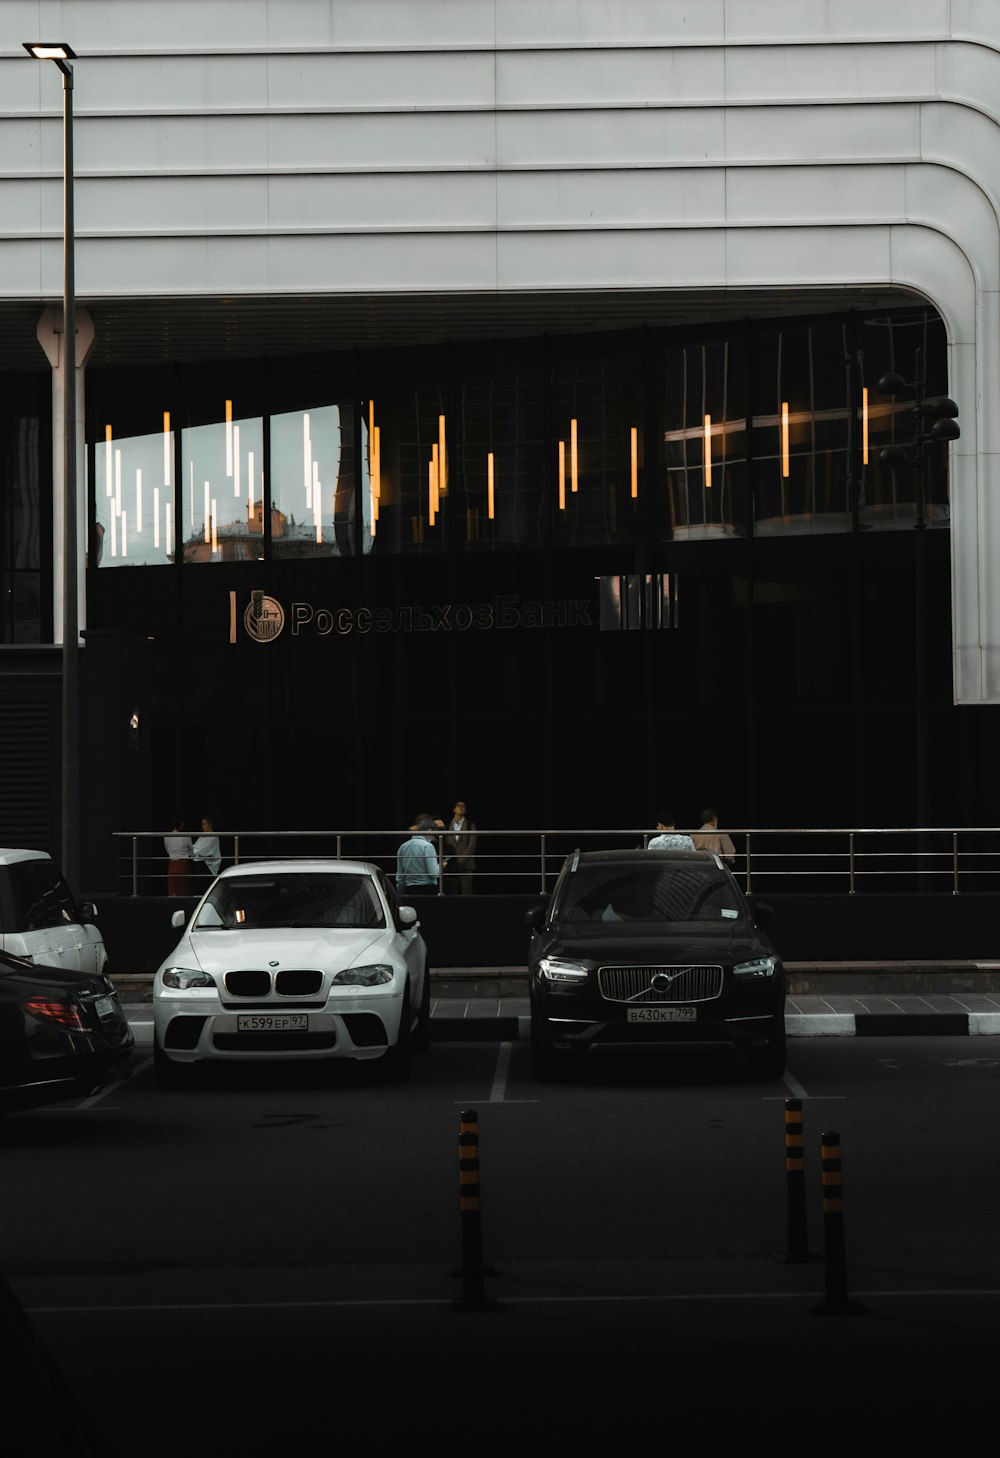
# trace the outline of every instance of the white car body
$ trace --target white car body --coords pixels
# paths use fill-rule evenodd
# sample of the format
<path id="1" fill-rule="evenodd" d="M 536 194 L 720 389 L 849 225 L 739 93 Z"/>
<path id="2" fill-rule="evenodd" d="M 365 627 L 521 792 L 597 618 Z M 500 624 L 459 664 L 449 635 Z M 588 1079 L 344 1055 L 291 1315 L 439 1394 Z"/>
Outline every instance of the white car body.
<path id="1" fill-rule="evenodd" d="M 361 861 L 315 859 L 260 862 L 227 867 L 210 885 L 188 922 L 177 946 L 158 968 L 153 985 L 154 1050 L 158 1077 L 163 1084 L 178 1084 L 194 1065 L 210 1062 L 346 1059 L 383 1060 L 391 1077 L 407 1077 L 410 1050 L 423 1051 L 429 1039 L 429 975 L 426 950 L 415 909 L 399 905 L 394 888 L 377 866 Z M 283 897 L 287 900 L 290 920 L 367 921 L 374 924 L 274 925 Z M 381 979 L 357 986 L 352 977 Z M 177 912 L 173 924 L 183 924 L 184 912 Z M 402 1020 L 404 1003 L 410 1011 L 405 1025 Z"/>
<path id="2" fill-rule="evenodd" d="M 40 966 L 56 967 L 67 971 L 101 975 L 106 971 L 108 959 L 102 935 L 92 921 L 97 911 L 91 903 L 78 903 L 52 858 L 43 851 L 0 846 L 0 949 Z"/>

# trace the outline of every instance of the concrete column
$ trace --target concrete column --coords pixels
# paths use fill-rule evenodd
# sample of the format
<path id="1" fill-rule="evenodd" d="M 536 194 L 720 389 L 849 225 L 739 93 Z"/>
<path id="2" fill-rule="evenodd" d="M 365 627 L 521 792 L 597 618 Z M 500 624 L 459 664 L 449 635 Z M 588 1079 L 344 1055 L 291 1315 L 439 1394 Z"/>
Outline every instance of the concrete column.
<path id="1" fill-rule="evenodd" d="M 64 364 L 62 308 L 62 304 L 46 306 L 40 317 L 36 333 L 52 369 L 53 581 L 53 607 L 54 643 L 61 644 L 63 636 L 63 575 L 61 569 L 63 552 L 64 442 L 63 419 L 64 413 L 63 370 Z M 88 311 L 77 306 L 75 311 L 76 337 L 77 514 L 77 537 L 80 567 L 78 574 L 78 624 L 81 631 L 85 628 L 86 575 L 84 570 L 87 515 L 87 498 L 85 482 L 85 422 L 84 413 L 85 385 L 84 366 L 94 341 L 96 331 Z"/>

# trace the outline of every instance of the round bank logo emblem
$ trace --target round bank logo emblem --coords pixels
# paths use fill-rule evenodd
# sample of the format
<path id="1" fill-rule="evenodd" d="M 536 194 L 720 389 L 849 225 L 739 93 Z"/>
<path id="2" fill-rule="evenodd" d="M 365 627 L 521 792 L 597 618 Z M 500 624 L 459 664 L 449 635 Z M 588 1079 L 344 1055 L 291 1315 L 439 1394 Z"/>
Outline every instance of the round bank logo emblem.
<path id="1" fill-rule="evenodd" d="M 285 613 L 279 602 L 260 591 L 254 591 L 244 616 L 244 622 L 247 633 L 255 641 L 259 643 L 270 642 L 279 636 L 283 629 L 285 620 Z"/>

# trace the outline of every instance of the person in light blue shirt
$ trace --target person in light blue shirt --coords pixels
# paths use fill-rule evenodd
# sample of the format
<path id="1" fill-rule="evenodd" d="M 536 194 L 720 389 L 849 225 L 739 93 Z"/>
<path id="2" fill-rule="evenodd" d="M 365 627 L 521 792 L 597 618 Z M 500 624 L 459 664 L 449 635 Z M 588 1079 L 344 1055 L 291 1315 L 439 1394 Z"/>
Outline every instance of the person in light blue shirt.
<path id="1" fill-rule="evenodd" d="M 408 896 L 415 894 L 433 894 L 438 888 L 441 868 L 430 834 L 436 827 L 435 822 L 430 816 L 420 816 L 417 821 L 414 832 L 409 839 L 401 844 L 397 851 L 396 884 L 399 892 Z"/>
<path id="2" fill-rule="evenodd" d="M 663 811 L 658 816 L 656 829 L 659 833 L 648 842 L 647 849 L 677 849 L 694 851 L 696 847 L 693 838 L 688 834 L 675 832 L 673 815 L 669 812 Z"/>

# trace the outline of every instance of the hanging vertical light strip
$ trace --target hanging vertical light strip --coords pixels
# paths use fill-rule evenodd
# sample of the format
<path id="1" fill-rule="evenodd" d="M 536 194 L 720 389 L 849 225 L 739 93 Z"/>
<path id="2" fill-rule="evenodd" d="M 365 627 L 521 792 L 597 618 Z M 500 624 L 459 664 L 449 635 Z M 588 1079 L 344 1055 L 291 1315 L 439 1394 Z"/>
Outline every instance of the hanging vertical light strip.
<path id="1" fill-rule="evenodd" d="M 704 483 L 705 489 L 710 489 L 712 485 L 712 470 L 711 437 L 712 426 L 710 413 L 704 415 L 704 438 L 703 451 Z"/>
<path id="2" fill-rule="evenodd" d="M 494 452 L 489 452 L 487 456 L 487 498 L 488 518 L 492 521 L 495 517 L 495 479 Z"/>
<path id="3" fill-rule="evenodd" d="M 195 526 L 195 508 L 194 497 L 195 493 L 194 482 L 194 464 L 193 460 L 189 464 L 189 490 L 190 512 L 190 526 L 193 533 Z"/>
<path id="4" fill-rule="evenodd" d="M 142 534 L 143 526 L 142 491 L 142 475 L 141 468 L 137 467 L 135 475 L 136 509 L 136 530 L 138 534 Z"/>
<path id="5" fill-rule="evenodd" d="M 170 411 L 163 411 L 163 484 L 165 488 L 169 487 L 171 479 L 171 444 Z"/>
<path id="6" fill-rule="evenodd" d="M 234 497 L 239 498 L 241 494 L 240 473 L 240 435 L 239 426 L 235 425 L 233 431 L 233 463 Z"/>
<path id="7" fill-rule="evenodd" d="M 121 512 L 122 488 L 122 451 L 117 447 L 114 452 L 114 494 L 117 512 Z"/>
<path id="8" fill-rule="evenodd" d="M 447 493 L 448 485 L 447 453 L 446 448 L 446 424 L 444 415 L 440 414 L 438 420 L 439 437 L 438 444 L 438 484 L 439 496 Z"/>
<path id="9" fill-rule="evenodd" d="M 864 465 L 868 465 L 869 461 L 869 408 L 868 387 L 862 387 L 862 460 Z"/>
<path id="10" fill-rule="evenodd" d="M 558 443 L 558 478 L 559 510 L 565 510 L 566 504 L 566 443 L 561 439 Z"/>
<path id="11" fill-rule="evenodd" d="M 578 489 L 578 454 L 577 421 L 574 417 L 571 421 L 570 464 L 571 491 L 575 493 Z"/>
<path id="12" fill-rule="evenodd" d="M 212 506 L 210 490 L 210 483 L 207 479 L 204 483 L 204 542 L 209 545 L 211 541 L 211 526 Z"/>
<path id="13" fill-rule="evenodd" d="M 118 513 L 117 504 L 112 497 L 110 522 L 111 530 L 111 555 L 112 559 L 116 558 L 118 554 L 117 545 L 117 533 Z"/>
<path id="14" fill-rule="evenodd" d="M 232 401 L 228 399 L 225 402 L 226 453 L 226 474 L 231 477 L 233 472 L 233 426 Z"/>
<path id="15" fill-rule="evenodd" d="M 247 470 L 248 480 L 248 520 L 252 521 L 255 509 L 255 455 L 251 450 L 248 454 Z"/>
<path id="16" fill-rule="evenodd" d="M 303 412 L 303 482 L 307 508 L 310 504 L 312 473 L 312 459 L 310 429 L 310 418 L 308 412 Z"/>
<path id="17" fill-rule="evenodd" d="M 154 487 L 153 494 L 153 544 L 154 550 L 158 550 L 160 546 L 160 521 L 159 517 L 160 503 L 160 491 L 158 487 Z"/>
<path id="18" fill-rule="evenodd" d="M 168 559 L 173 555 L 173 543 L 172 510 L 171 504 L 166 502 L 164 512 L 165 548 L 165 553 Z"/>
<path id="19" fill-rule="evenodd" d="M 433 527 L 435 521 L 435 486 L 436 462 L 433 455 L 428 464 L 428 524 Z M 436 446 L 434 450 L 436 455 Z"/>
<path id="20" fill-rule="evenodd" d="M 112 426 L 108 423 L 105 428 L 105 463 L 106 495 L 109 499 L 113 494 L 112 459 Z"/>
<path id="21" fill-rule="evenodd" d="M 313 516 L 315 528 L 316 541 L 317 545 L 322 544 L 321 497 L 321 486 L 318 473 L 318 462 L 312 461 L 312 486 Z"/>
<path id="22" fill-rule="evenodd" d="M 638 495 L 638 432 L 637 427 L 632 427 L 630 433 L 630 456 L 631 478 L 631 498 L 636 499 Z"/>
<path id="23" fill-rule="evenodd" d="M 217 509 L 217 502 L 214 497 L 211 502 L 211 552 L 214 557 L 218 555 Z"/>
<path id="24" fill-rule="evenodd" d="M 374 426 L 371 431 L 372 468 L 371 477 L 373 500 L 372 527 L 373 536 L 379 513 L 381 489 L 380 472 L 380 427 Z"/>
<path id="25" fill-rule="evenodd" d="M 432 468 L 431 477 L 433 496 L 433 510 L 436 517 L 440 510 L 441 484 L 441 461 L 437 442 L 432 447 L 432 454 L 431 458 Z"/>
<path id="26" fill-rule="evenodd" d="M 783 401 L 781 407 L 781 449 L 782 477 L 789 478 L 790 470 L 789 445 L 789 416 L 788 401 Z"/>

